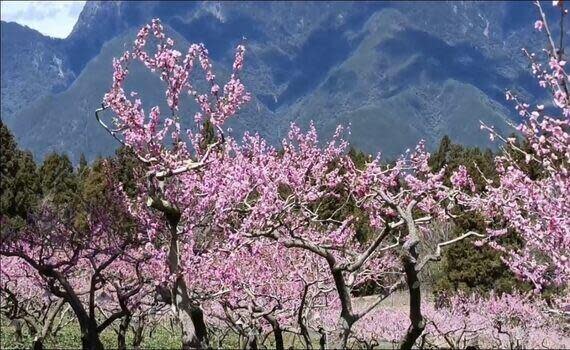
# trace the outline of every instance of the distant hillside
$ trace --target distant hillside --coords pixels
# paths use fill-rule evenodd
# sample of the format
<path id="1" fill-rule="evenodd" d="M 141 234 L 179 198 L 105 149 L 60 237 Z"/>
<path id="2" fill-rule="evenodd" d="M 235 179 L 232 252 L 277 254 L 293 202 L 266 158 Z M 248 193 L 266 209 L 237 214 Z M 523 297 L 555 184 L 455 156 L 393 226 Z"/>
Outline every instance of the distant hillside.
<path id="1" fill-rule="evenodd" d="M 352 126 L 351 143 L 368 152 L 382 151 L 389 156 L 399 153 L 424 137 L 432 147 L 442 135 L 448 134 L 458 142 L 471 145 L 488 145 L 487 136 L 478 129 L 479 118 L 506 130 L 506 121 L 516 117 L 504 100 L 504 90 L 515 87 L 523 96 L 539 93 L 520 52 L 522 46 L 536 47 L 542 38 L 532 27 L 535 10 L 531 4 L 518 2 L 227 2 L 104 2 L 88 1 L 69 38 L 56 41 L 12 23 L 2 23 L 2 118 L 14 132 L 22 146 L 31 149 L 39 158 L 52 150 L 68 152 L 75 160 L 82 151 L 90 158 L 111 153 L 116 145 L 94 122 L 93 114 L 111 83 L 111 60 L 129 46 L 134 38 L 136 28 L 156 17 L 161 18 L 182 49 L 190 42 L 204 42 L 221 72 L 230 67 L 234 45 L 243 41 L 248 49 L 243 77 L 249 90 L 254 94 L 254 100 L 230 126 L 236 136 L 246 130 L 260 133 L 276 144 L 292 120 L 305 125 L 313 119 L 326 137 L 338 123 Z M 153 104 L 161 98 L 162 90 L 156 88 L 157 77 L 136 76 L 132 85 Z M 184 110 L 190 117 L 194 107 L 189 100 Z M 24 62 L 26 68 L 19 69 L 18 61 Z"/>
<path id="2" fill-rule="evenodd" d="M 0 27 L 1 37 L 1 117 L 9 126 L 18 112 L 28 107 L 42 97 L 65 90 L 75 78 L 75 74 L 70 69 L 66 53 L 59 49 L 60 41 L 45 36 L 34 30 L 15 23 L 2 22 Z"/>
<path id="3" fill-rule="evenodd" d="M 95 121 L 94 110 L 100 107 L 103 95 L 107 92 L 112 81 L 112 67 L 110 63 L 113 58 L 122 54 L 126 45 L 130 45 L 136 37 L 136 31 L 132 30 L 105 43 L 100 53 L 86 65 L 81 74 L 67 90 L 61 93 L 44 97 L 31 107 L 23 111 L 11 124 L 15 135 L 23 135 L 22 142 L 24 146 L 34 149 L 36 154 L 40 158 L 53 151 L 65 152 L 76 160 L 82 152 L 89 160 L 99 156 L 111 154 L 119 144 Z M 157 75 L 151 74 L 139 64 L 131 66 L 128 87 L 137 92 L 144 103 L 145 110 L 149 111 L 151 107 L 158 104 L 162 110 L 167 110 L 162 83 Z M 257 124 L 257 120 L 251 120 L 246 116 L 261 114 L 262 111 L 252 111 L 253 106 L 262 104 L 254 100 L 228 125 L 234 129 L 233 133 L 238 135 L 247 130 L 262 129 L 263 124 Z M 182 99 L 180 115 L 193 116 L 196 111 L 195 104 L 186 94 Z M 167 27 L 168 34 L 182 47 L 188 47 L 189 43 L 172 29 Z M 219 78 L 229 75 L 222 69 L 217 69 Z M 186 120 L 186 127 L 191 127 L 190 118 Z M 267 125 L 270 120 L 262 121 Z M 264 113 L 271 113 L 265 109 Z M 266 131 L 266 135 L 272 134 Z M 30 124 L 35 126 L 30 128 Z"/>

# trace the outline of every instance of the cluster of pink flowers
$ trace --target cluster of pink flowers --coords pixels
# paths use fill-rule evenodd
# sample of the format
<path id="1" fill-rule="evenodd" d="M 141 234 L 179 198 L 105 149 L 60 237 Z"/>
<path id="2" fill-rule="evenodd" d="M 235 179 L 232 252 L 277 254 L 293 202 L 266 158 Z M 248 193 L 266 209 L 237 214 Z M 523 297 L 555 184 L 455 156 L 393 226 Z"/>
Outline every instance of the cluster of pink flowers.
<path id="1" fill-rule="evenodd" d="M 239 318 L 253 319 L 262 309 L 279 318 L 283 326 L 293 326 L 300 296 L 306 284 L 308 269 L 301 263 L 310 257 L 319 273 L 312 278 L 320 281 L 319 291 L 337 290 L 343 322 L 353 322 L 363 316 L 352 310 L 352 302 L 339 288 L 347 288 L 348 293 L 357 286 L 372 283 L 390 289 L 402 280 L 387 275 L 402 276 L 403 272 L 398 256 L 400 251 L 411 256 L 408 260 L 419 270 L 429 261 L 438 259 L 441 248 L 458 240 L 436 243 L 434 254 L 416 257 L 415 247 L 429 230 L 428 224 L 435 219 L 447 220 L 456 204 L 469 205 L 491 218 L 502 217 L 508 219 L 507 224 L 525 237 L 525 248 L 520 251 L 505 251 L 505 260 L 514 271 L 540 286 L 553 282 L 559 284 L 567 278 L 568 267 L 567 254 L 567 208 L 558 198 L 567 197 L 568 120 L 545 116 L 542 105 L 532 111 L 511 94 L 506 95 L 517 102 L 517 111 L 528 120 L 518 128 L 529 141 L 534 154 L 526 154 L 527 163 L 539 159 L 548 176 L 532 180 L 512 163 L 508 155 L 496 159 L 501 178 L 500 184 L 490 184 L 485 195 L 474 194 L 474 184 L 465 167 L 461 167 L 451 175 L 451 188 L 443 184 L 445 169 L 433 173 L 428 164 L 429 156 L 422 141 L 413 152 L 407 152 L 393 164 L 385 166 L 379 156 L 360 171 L 345 154 L 347 146 L 340 127 L 330 142 L 320 146 L 314 125 L 305 134 L 293 124 L 279 152 L 257 135 L 245 135 L 242 142 L 224 137 L 224 146 L 209 154 L 200 149 L 198 135 L 189 137 L 196 156 L 191 157 L 191 148 L 182 143 L 171 149 L 164 146 L 166 129 L 173 126 L 172 140 L 180 140 L 178 118 L 166 118 L 163 129 L 157 132 L 160 116 L 157 107 L 151 111 L 151 127 L 145 126 L 139 102 L 129 103 L 122 91 L 128 59 L 139 58 L 149 69 L 159 71 L 167 86 L 166 98 L 173 115 L 177 112 L 180 93 L 185 90 L 195 97 L 201 111 L 194 119 L 198 124 L 207 118 L 219 129 L 249 98 L 236 75 L 243 65 L 244 47 L 238 46 L 230 80 L 222 90 L 216 83 L 208 53 L 203 45 L 192 45 L 180 66 L 181 53 L 173 49 L 173 41 L 164 37 L 158 20 L 139 32 L 133 55 L 127 54 L 115 64 L 114 87 L 104 100 L 119 116 L 117 126 L 127 144 L 135 149 L 153 170 L 177 175 L 163 182 L 160 195 L 172 208 L 180 208 L 181 217 L 177 226 L 180 264 L 167 279 L 172 284 L 182 278 L 198 299 L 209 300 L 221 289 L 227 291 L 216 297 Z M 552 87 L 555 105 L 563 109 L 563 116 L 567 117 L 567 98 L 564 92 L 564 61 L 557 56 L 549 62 L 551 72 L 542 71 L 541 65 L 533 61 L 533 70 L 543 85 Z M 377 242 L 364 244 L 356 239 L 355 217 L 344 214 L 343 205 L 355 203 L 364 209 L 371 227 L 377 231 Z M 198 94 L 188 80 L 196 58 L 199 62 L 211 90 L 204 94 Z M 160 42 L 157 54 L 152 57 L 143 50 L 151 30 Z M 176 172 L 179 167 L 200 156 L 208 156 L 196 171 Z M 272 262 L 259 269 L 252 269 L 248 261 Z M 289 264 L 304 272 L 295 278 L 285 267 Z M 489 230 L 489 239 L 505 233 L 505 229 Z M 277 259 L 275 253 L 281 250 L 289 252 L 286 260 Z M 555 252 L 538 261 L 536 251 Z M 145 193 L 154 189 L 143 186 L 140 201 L 144 200 Z M 347 202 L 332 208 L 326 202 Z M 335 271 L 344 269 L 343 277 L 335 277 Z M 211 271 L 209 278 L 198 278 L 207 271 Z M 173 239 L 172 232 L 162 239 Z M 542 29 L 542 21 L 535 26 Z M 555 234 L 544 234 L 546 229 Z"/>
<path id="2" fill-rule="evenodd" d="M 543 105 L 532 108 L 508 92 L 524 121 L 518 128 L 528 143 L 530 151 L 522 150 L 513 139 L 506 139 L 487 126 L 482 126 L 509 145 L 511 152 L 520 152 L 527 163 L 541 167 L 538 178 L 527 174 L 509 151 L 497 158 L 498 183 L 489 183 L 484 193 L 476 193 L 474 184 L 465 167 L 460 167 L 450 176 L 451 187 L 444 182 L 445 169 L 432 171 L 423 141 L 389 165 L 379 155 L 359 169 L 347 155 L 347 144 L 340 126 L 328 142 L 321 143 L 313 123 L 305 133 L 294 123 L 278 149 L 269 145 L 262 137 L 245 133 L 241 141 L 224 135 L 223 126 L 250 98 L 238 75 L 243 66 L 245 47 L 237 46 L 231 77 L 222 89 L 216 82 L 208 52 L 203 44 L 191 44 L 186 55 L 174 49 L 174 41 L 166 36 L 160 21 L 154 20 L 139 31 L 133 49 L 114 61 L 113 84 L 103 103 L 115 113 L 113 130 L 98 120 L 115 137 L 135 152 L 144 169 L 136 175 L 137 196 L 129 199 L 118 183 L 106 204 L 115 204 L 134 224 L 134 234 L 124 235 L 115 217 L 104 205 L 90 212 L 87 231 L 81 233 L 50 211 L 19 234 L 18 239 L 2 239 L 1 252 L 10 264 L 2 269 L 3 289 L 17 290 L 24 298 L 27 286 L 59 296 L 71 304 L 86 334 L 97 333 L 85 341 L 97 342 L 98 332 L 116 319 L 156 312 L 156 297 L 169 306 L 181 329 L 183 348 L 207 346 L 207 336 L 198 315 L 204 311 L 217 327 L 227 327 L 255 343 L 261 333 L 274 333 L 276 345 L 283 330 L 297 334 L 308 346 L 317 331 L 321 341 L 341 348 L 352 342 L 401 342 L 404 349 L 420 343 L 457 348 L 476 342 L 482 346 L 505 347 L 534 346 L 567 346 L 567 338 L 557 341 L 560 331 L 545 314 L 546 305 L 519 295 L 480 297 L 455 295 L 443 309 L 421 303 L 419 272 L 430 262 L 440 260 L 442 248 L 474 235 L 482 237 L 483 233 L 469 232 L 449 240 L 438 240 L 430 223 L 451 220 L 458 206 L 482 212 L 491 224 L 484 241 L 504 253 L 503 259 L 516 274 L 533 282 L 538 290 L 549 285 L 565 286 L 569 278 L 570 217 L 568 167 L 570 163 L 569 106 L 564 59 L 552 50 L 547 72 L 530 54 L 533 70 L 541 85 L 552 89 L 554 106 L 561 110 L 561 117 L 548 116 Z M 147 117 L 135 92 L 127 94 L 124 89 L 131 62 L 139 61 L 166 83 L 165 98 L 171 114 L 165 118 L 155 105 Z M 198 131 L 207 120 L 216 128 L 216 139 L 204 146 L 204 136 L 191 130 L 182 136 L 179 113 L 180 97 L 185 92 L 193 96 L 201 111 L 193 117 Z M 411 301 L 407 312 L 382 308 L 384 299 L 406 285 Z M 357 307 L 355 294 L 364 286 L 373 286 L 380 291 L 369 306 Z M 516 250 L 504 248 L 495 239 L 513 231 L 523 239 L 523 248 Z M 190 80 L 196 60 L 203 71 L 208 91 L 200 94 Z M 358 220 L 366 220 L 372 235 L 366 240 L 358 235 Z M 96 327 L 95 306 L 111 317 Z M 155 54 L 147 51 L 148 42 L 157 42 Z M 548 31 L 544 17 L 534 27 Z M 361 218 L 354 215 L 353 206 L 361 210 Z"/>
<path id="3" fill-rule="evenodd" d="M 439 348 L 463 349 L 469 346 L 484 348 L 518 349 L 523 348 L 567 348 L 570 344 L 570 338 L 562 326 L 554 319 L 546 317 L 544 312 L 546 305 L 541 301 L 518 293 L 499 295 L 492 294 L 487 297 L 460 294 L 450 297 L 446 305 L 436 308 L 431 302 L 425 304 L 424 309 L 427 325 L 421 341 L 425 346 Z M 408 315 L 405 310 L 397 308 L 387 308 L 376 310 L 367 315 L 363 321 L 356 326 L 354 333 L 355 341 L 371 345 L 387 343 L 397 344 L 403 338 L 408 322 Z"/>
<path id="4" fill-rule="evenodd" d="M 188 147 L 181 134 L 179 112 L 180 96 L 184 91 L 193 96 L 201 111 L 195 115 L 195 122 L 209 121 L 218 128 L 229 118 L 235 115 L 243 104 L 250 100 L 250 94 L 246 92 L 238 73 L 242 69 L 245 50 L 243 45 L 237 45 L 233 71 L 228 81 L 220 91 L 207 50 L 203 44 L 194 44 L 189 47 L 187 54 L 183 57 L 181 52 L 174 49 L 174 40 L 166 37 L 160 21 L 156 19 L 139 31 L 132 53 L 128 51 L 113 63 L 114 70 L 112 89 L 104 96 L 104 106 L 112 109 L 116 116 L 115 122 L 117 129 L 109 130 L 116 138 L 120 134 L 120 141 L 134 150 L 142 160 L 157 167 L 158 171 L 168 168 L 176 168 L 184 165 L 186 161 L 192 159 L 192 147 Z M 167 104 L 171 111 L 171 115 L 161 120 L 161 112 L 158 106 L 152 107 L 147 119 L 140 99 L 129 99 L 138 95 L 132 91 L 128 96 L 124 90 L 124 86 L 129 73 L 129 66 L 134 59 L 142 63 L 150 70 L 159 72 L 161 80 L 167 84 L 165 94 Z M 205 79 L 211 85 L 207 93 L 199 93 L 197 89 L 190 81 L 196 59 L 204 72 Z M 152 40 L 158 41 L 156 52 L 152 54 L 146 50 L 147 43 Z M 187 131 L 191 144 L 198 143 L 200 135 Z M 164 144 L 168 135 L 175 146 L 170 148 Z M 152 31 L 153 37 L 148 38 Z"/>
<path id="5" fill-rule="evenodd" d="M 523 121 L 516 128 L 523 135 L 529 149 L 521 149 L 514 138 L 504 138 L 491 128 L 482 124 L 492 135 L 505 142 L 507 147 L 504 155 L 497 157 L 496 161 L 499 174 L 499 183 L 489 183 L 486 195 L 474 199 L 475 207 L 479 207 L 489 219 L 504 223 L 489 232 L 492 238 L 499 237 L 513 231 L 522 238 L 524 246 L 519 250 L 506 249 L 494 240 L 489 244 L 504 253 L 504 260 L 517 275 L 534 283 L 537 291 L 551 285 L 564 287 L 570 278 L 570 207 L 567 200 L 570 196 L 570 104 L 567 91 L 568 77 L 564 70 L 565 61 L 559 48 L 552 46 L 547 49 L 549 69 L 545 69 L 534 54 L 530 54 L 524 50 L 531 63 L 533 73 L 541 86 L 550 89 L 553 105 L 560 115 L 550 114 L 544 105 L 537 105 L 533 108 L 511 92 L 507 92 L 506 97 L 513 102 Z M 526 164 L 539 169 L 539 176 L 527 172 L 517 161 L 517 154 L 523 157 Z M 534 26 L 539 30 L 545 28 L 550 43 L 554 43 L 544 17 L 540 19 L 540 24 Z M 544 14 L 538 1 L 539 13 Z"/>

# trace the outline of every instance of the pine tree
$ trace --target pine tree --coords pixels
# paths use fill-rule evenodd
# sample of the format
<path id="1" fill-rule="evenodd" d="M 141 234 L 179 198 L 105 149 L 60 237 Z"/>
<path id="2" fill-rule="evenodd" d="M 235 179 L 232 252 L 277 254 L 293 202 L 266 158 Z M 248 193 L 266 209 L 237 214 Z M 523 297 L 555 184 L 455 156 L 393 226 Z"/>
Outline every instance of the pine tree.
<path id="1" fill-rule="evenodd" d="M 77 171 L 78 176 L 80 177 L 84 176 L 84 172 L 88 171 L 89 167 L 88 163 L 84 154 L 85 153 L 81 153 L 78 166 Z"/>
<path id="2" fill-rule="evenodd" d="M 22 151 L 18 149 L 17 144 L 12 134 L 4 124 L 0 121 L 0 216 L 11 218 L 16 218 L 25 219 L 37 202 L 41 192 L 37 175 L 37 170 L 31 153 Z"/>
<path id="3" fill-rule="evenodd" d="M 200 145 L 200 149 L 203 151 L 207 149 L 208 145 L 210 145 L 217 141 L 217 137 L 216 130 L 213 124 L 208 120 L 207 120 L 203 123 L 201 131 L 202 139 Z"/>
<path id="4" fill-rule="evenodd" d="M 366 164 L 366 162 L 371 160 L 371 156 L 359 150 L 352 146 L 351 146 L 348 153 L 349 156 L 354 163 L 357 168 L 360 169 L 364 169 Z"/>
<path id="5" fill-rule="evenodd" d="M 142 163 L 129 148 L 121 147 L 116 150 L 114 157 L 110 159 L 111 165 L 117 179 L 122 185 L 126 193 L 131 197 L 135 195 L 137 190 L 136 185 L 136 176 L 144 176 L 144 171 Z"/>
<path id="6" fill-rule="evenodd" d="M 500 293 L 513 291 L 513 289 L 524 290 L 530 286 L 520 282 L 501 260 L 499 253 L 486 246 L 477 248 L 472 241 L 466 240 L 451 246 L 444 251 L 442 265 L 443 273 L 436 278 L 434 292 L 438 294 L 449 290 L 454 291 L 460 290 L 470 292 L 475 291 L 483 293 L 493 290 Z M 497 182 L 497 175 L 494 165 L 494 153 L 490 150 L 481 151 L 478 147 L 466 147 L 458 144 L 454 144 L 448 136 L 444 136 L 441 141 L 438 150 L 434 152 L 429 164 L 436 170 L 446 167 L 445 175 L 447 182 L 452 173 L 461 165 L 465 166 L 472 175 L 477 191 L 484 191 L 487 184 L 485 178 Z M 452 236 L 458 236 L 468 231 L 485 232 L 487 224 L 481 216 L 471 212 L 464 211 L 459 213 L 458 218 L 454 220 L 455 227 L 451 233 Z M 518 244 L 516 236 L 512 235 L 506 239 L 510 245 Z"/>
<path id="7" fill-rule="evenodd" d="M 42 190 L 45 197 L 56 205 L 70 205 L 76 199 L 78 187 L 77 182 L 77 178 L 72 164 L 67 155 L 63 155 L 52 153 L 46 157 L 39 171 Z"/>

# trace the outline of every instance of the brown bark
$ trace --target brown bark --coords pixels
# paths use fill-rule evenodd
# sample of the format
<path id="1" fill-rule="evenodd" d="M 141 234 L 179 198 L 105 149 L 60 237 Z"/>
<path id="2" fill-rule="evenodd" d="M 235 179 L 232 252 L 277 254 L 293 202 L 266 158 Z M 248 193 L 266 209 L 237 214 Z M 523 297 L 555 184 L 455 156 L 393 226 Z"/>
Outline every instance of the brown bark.
<path id="1" fill-rule="evenodd" d="M 122 319 L 119 325 L 119 329 L 117 335 L 117 339 L 118 349 L 121 350 L 125 350 L 127 349 L 126 340 L 126 335 L 131 319 L 131 315 L 127 313 Z"/>
<path id="2" fill-rule="evenodd" d="M 144 334 L 144 316 L 140 316 L 136 321 L 134 327 L 132 327 L 133 333 L 132 348 L 139 350 L 142 343 Z"/>
<path id="3" fill-rule="evenodd" d="M 341 303 L 340 326 L 341 331 L 336 340 L 332 343 L 335 348 L 346 349 L 347 343 L 351 330 L 352 326 L 357 320 L 353 312 L 350 293 L 345 281 L 343 270 L 337 268 L 333 256 L 329 255 L 328 261 L 338 295 Z"/>
<path id="4" fill-rule="evenodd" d="M 36 336 L 31 347 L 35 350 L 43 350 L 43 343 L 45 339 L 51 332 L 55 318 L 65 303 L 65 299 L 59 299 L 55 305 L 48 310 L 45 320 L 40 333 L 38 336 Z"/>
<path id="5" fill-rule="evenodd" d="M 51 292 L 68 302 L 75 314 L 80 325 L 82 348 L 85 350 L 103 350 L 103 345 L 100 339 L 97 324 L 95 319 L 89 316 L 81 301 L 74 290 L 65 277 L 55 270 L 48 268 L 43 269 L 39 269 L 38 271 L 46 276 L 54 279 L 50 285 L 49 284 Z M 59 282 L 63 290 L 61 290 L 55 286 L 55 280 Z"/>
<path id="6" fill-rule="evenodd" d="M 272 327 L 275 341 L 275 349 L 278 350 L 284 350 L 283 334 L 282 330 L 277 320 L 273 316 L 269 315 L 265 315 L 264 317 Z"/>
<path id="7" fill-rule="evenodd" d="M 411 349 L 423 332 L 425 328 L 425 321 L 421 312 L 421 297 L 420 282 L 418 277 L 418 273 L 416 269 L 417 254 L 415 245 L 410 248 L 409 253 L 404 256 L 403 259 L 404 270 L 406 275 L 406 283 L 408 288 L 410 305 L 409 308 L 410 325 L 399 349 L 406 350 Z"/>
<path id="8" fill-rule="evenodd" d="M 172 296 L 172 301 L 176 311 L 176 316 L 182 332 L 182 349 L 200 349 L 208 347 L 207 329 L 203 317 L 202 311 L 198 305 L 193 304 L 189 297 L 189 295 L 185 280 L 182 276 L 178 276 L 171 292 Z M 179 269 L 179 239 L 178 226 L 180 218 L 179 212 L 173 208 L 169 207 L 163 210 L 170 227 L 171 238 L 169 250 L 169 269 L 172 274 L 178 275 Z"/>

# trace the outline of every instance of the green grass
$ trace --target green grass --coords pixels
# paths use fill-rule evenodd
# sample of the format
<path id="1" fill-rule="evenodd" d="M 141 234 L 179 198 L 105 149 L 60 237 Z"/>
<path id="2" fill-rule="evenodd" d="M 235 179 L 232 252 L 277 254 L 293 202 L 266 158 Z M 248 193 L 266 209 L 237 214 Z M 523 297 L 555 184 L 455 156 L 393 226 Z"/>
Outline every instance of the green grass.
<path id="1" fill-rule="evenodd" d="M 151 337 L 146 332 L 141 347 L 147 349 L 157 349 L 180 348 L 180 335 L 176 332 L 169 329 L 169 325 L 161 325 L 155 329 Z M 76 349 L 81 348 L 81 335 L 79 327 L 76 322 L 72 322 L 61 330 L 55 337 L 51 337 L 45 340 L 44 344 L 45 348 L 54 349 Z M 20 342 L 16 338 L 15 328 L 11 326 L 6 318 L 2 318 L 0 328 L 0 349 L 13 349 L 30 348 L 33 341 L 33 336 L 28 333 L 26 327 L 23 328 L 23 337 Z M 101 335 L 101 339 L 106 349 L 117 348 L 117 335 L 113 329 L 107 328 Z M 130 331 L 127 335 L 127 347 L 131 344 L 133 334 Z"/>
<path id="2" fill-rule="evenodd" d="M 152 334 L 145 333 L 145 336 L 141 348 L 146 349 L 179 349 L 181 342 L 180 334 L 177 331 L 170 329 L 170 324 L 166 323 L 158 326 Z M 81 348 L 81 336 L 78 324 L 76 322 L 72 322 L 61 330 L 56 336 L 45 340 L 44 345 L 45 349 L 76 349 Z M 11 326 L 6 318 L 2 317 L 0 328 L 0 349 L 14 349 L 31 348 L 33 340 L 33 336 L 28 333 L 26 327 L 23 328 L 23 337 L 20 341 L 16 340 L 15 328 Z M 117 349 L 117 337 L 115 331 L 110 328 L 101 333 L 101 339 L 106 349 Z M 239 340 L 235 334 L 229 334 L 224 340 L 220 347 L 224 349 L 233 348 L 231 349 L 241 348 Z M 295 349 L 303 346 L 300 339 L 295 339 L 289 334 L 285 332 L 284 337 L 286 348 L 292 345 Z M 274 347 L 272 335 L 271 334 L 265 343 L 266 348 L 270 348 Z M 131 346 L 132 334 L 130 331 L 127 335 L 127 346 Z M 219 347 L 215 339 L 210 339 L 210 345 L 214 348 Z M 318 339 L 313 339 L 313 348 L 319 348 Z"/>
<path id="3" fill-rule="evenodd" d="M 172 329 L 169 321 L 164 321 L 150 334 L 146 331 L 141 345 L 141 349 L 179 349 L 181 345 L 181 337 L 177 329 Z M 79 325 L 75 321 L 68 324 L 54 336 L 50 337 L 44 341 L 44 348 L 49 349 L 81 349 L 81 336 Z M 15 329 L 3 315 L 0 319 L 0 349 L 30 349 L 32 345 L 34 337 L 28 333 L 27 327 L 23 327 L 23 336 L 21 340 L 17 341 Z M 223 344 L 218 344 L 217 339 L 210 337 L 210 345 L 212 348 L 229 349 L 235 349 L 242 348 L 244 339 L 241 339 L 242 343 L 236 334 L 230 333 L 223 340 Z M 106 349 L 117 349 L 117 335 L 111 326 L 101 334 L 101 341 Z M 285 332 L 283 336 L 285 348 L 292 348 L 296 349 L 303 348 L 304 344 L 300 338 L 289 333 Z M 271 333 L 261 348 L 271 349 L 274 348 L 274 339 Z M 314 349 L 319 349 L 319 338 L 318 334 L 312 334 L 312 344 Z M 129 331 L 127 334 L 127 347 L 132 347 L 132 338 L 133 334 Z M 392 349 L 395 345 L 391 343 L 381 343 L 381 348 Z M 351 348 L 360 348 L 356 343 Z"/>

